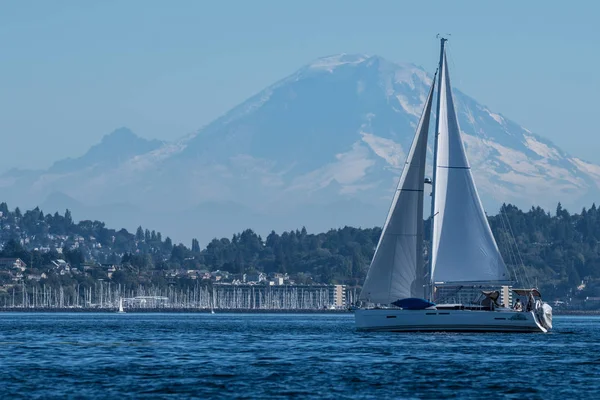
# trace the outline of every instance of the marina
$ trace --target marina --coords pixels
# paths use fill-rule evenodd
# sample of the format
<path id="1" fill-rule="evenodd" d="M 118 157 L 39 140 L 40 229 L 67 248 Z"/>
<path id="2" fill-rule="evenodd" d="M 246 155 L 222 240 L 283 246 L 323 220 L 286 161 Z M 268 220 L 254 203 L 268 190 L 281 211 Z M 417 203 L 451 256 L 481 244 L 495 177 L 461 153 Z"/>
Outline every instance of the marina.
<path id="1" fill-rule="evenodd" d="M 75 292 L 43 286 L 28 286 L 24 284 L 12 290 L 0 305 L 0 310 L 7 311 L 33 310 L 38 311 L 67 310 L 80 311 L 117 311 L 121 304 L 124 311 L 173 310 L 196 312 L 225 311 L 311 311 L 326 310 L 330 311 L 347 310 L 356 298 L 356 289 L 349 289 L 344 285 L 233 285 L 227 284 L 197 285 L 191 288 L 179 289 L 169 287 L 165 289 L 139 287 L 133 290 L 109 283 L 99 282 L 91 288 L 77 288 Z"/>

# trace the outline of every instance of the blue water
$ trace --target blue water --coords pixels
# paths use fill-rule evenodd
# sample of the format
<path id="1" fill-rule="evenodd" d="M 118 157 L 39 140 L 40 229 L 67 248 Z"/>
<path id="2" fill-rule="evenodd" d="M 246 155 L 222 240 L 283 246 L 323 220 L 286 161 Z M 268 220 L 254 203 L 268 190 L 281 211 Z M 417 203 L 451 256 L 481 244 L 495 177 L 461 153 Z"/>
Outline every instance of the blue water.
<path id="1" fill-rule="evenodd" d="M 492 394 L 517 399 L 553 399 L 598 398 L 600 394 L 600 317 L 555 317 L 555 331 L 549 334 L 472 334 L 360 333 L 355 331 L 353 315 L 195 314 L 24 314 L 0 313 L 0 398 L 247 398 L 260 399 L 293 397 L 302 398 L 489 398 Z"/>

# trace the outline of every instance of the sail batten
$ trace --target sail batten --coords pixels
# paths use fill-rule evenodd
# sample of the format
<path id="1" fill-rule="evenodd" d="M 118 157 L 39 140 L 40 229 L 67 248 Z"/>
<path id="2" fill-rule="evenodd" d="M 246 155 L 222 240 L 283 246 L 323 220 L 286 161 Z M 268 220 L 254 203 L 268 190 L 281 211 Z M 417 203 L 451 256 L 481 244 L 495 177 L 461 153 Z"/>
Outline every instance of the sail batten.
<path id="1" fill-rule="evenodd" d="M 431 279 L 443 282 L 495 282 L 508 281 L 510 277 L 491 231 L 473 179 L 461 136 L 453 100 L 445 53 L 442 51 L 439 92 L 437 145 L 435 175 L 433 222 Z"/>
<path id="2" fill-rule="evenodd" d="M 423 245 L 423 202 L 428 130 L 435 82 L 434 77 L 415 135 L 384 226 L 360 295 L 359 299 L 382 304 L 389 304 L 399 299 L 415 297 L 424 297 L 425 272 L 422 253 Z"/>

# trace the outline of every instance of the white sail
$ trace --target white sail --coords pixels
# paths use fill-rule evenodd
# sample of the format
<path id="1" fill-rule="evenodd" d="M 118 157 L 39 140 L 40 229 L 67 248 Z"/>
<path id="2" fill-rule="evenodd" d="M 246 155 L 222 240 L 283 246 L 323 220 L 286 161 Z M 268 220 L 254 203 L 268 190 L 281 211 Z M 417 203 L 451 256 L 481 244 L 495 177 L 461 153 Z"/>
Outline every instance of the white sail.
<path id="1" fill-rule="evenodd" d="M 432 245 L 432 276 L 436 282 L 476 282 L 509 281 L 509 274 L 494 239 L 474 183 L 462 140 L 453 101 L 445 53 L 442 58 L 440 82 L 439 112 L 434 197 L 434 214 Z"/>
<path id="2" fill-rule="evenodd" d="M 420 282 L 424 276 L 422 269 L 422 221 L 425 145 L 431 102 L 431 92 L 404 170 L 366 279 L 361 299 L 384 304 L 392 303 L 398 307 L 374 307 L 367 305 L 354 309 L 357 330 L 399 332 L 430 331 L 468 332 L 472 331 L 493 332 L 548 332 L 552 327 L 552 308 L 541 301 L 538 290 L 534 311 L 521 311 L 494 306 L 491 294 L 487 298 L 490 304 L 464 304 L 462 308 L 452 304 L 432 304 L 427 301 L 407 300 L 397 304 L 396 299 L 420 296 Z M 441 37 L 439 94 L 434 165 L 434 188 L 432 200 L 433 226 L 432 260 L 426 298 L 433 300 L 434 289 L 439 282 L 474 286 L 478 283 L 507 281 L 508 274 L 490 229 L 473 181 L 461 138 L 453 103 L 444 50 L 446 39 Z M 527 290 L 532 296 L 534 290 Z"/>
<path id="3" fill-rule="evenodd" d="M 424 297 L 424 277 L 425 273 L 423 263 L 423 201 L 424 179 L 426 160 L 427 140 L 433 93 L 435 84 L 434 78 L 417 130 L 384 226 L 359 299 L 382 304 L 388 304 L 400 299 L 414 297 Z"/>

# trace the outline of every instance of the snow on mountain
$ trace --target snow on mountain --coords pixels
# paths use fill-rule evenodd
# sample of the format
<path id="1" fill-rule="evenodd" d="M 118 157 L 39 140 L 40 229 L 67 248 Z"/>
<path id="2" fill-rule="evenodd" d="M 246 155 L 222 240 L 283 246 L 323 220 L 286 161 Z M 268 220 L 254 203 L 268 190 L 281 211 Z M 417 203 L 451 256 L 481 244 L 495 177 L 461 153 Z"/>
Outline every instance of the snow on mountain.
<path id="1" fill-rule="evenodd" d="M 323 57 L 308 65 L 306 69 L 313 70 L 324 70 L 333 73 L 334 69 L 340 66 L 345 65 L 352 64 L 350 65 L 360 64 L 370 57 L 369 56 L 363 55 L 349 55 L 344 53 L 342 54 L 334 55 L 326 57 Z"/>
<path id="2" fill-rule="evenodd" d="M 80 205 L 82 218 L 109 218 L 129 228 L 142 224 L 186 240 L 194 236 L 205 240 L 251 227 L 262 233 L 305 226 L 314 231 L 345 225 L 373 226 L 382 223 L 409 148 L 432 78 L 428 71 L 414 65 L 393 63 L 377 56 L 340 54 L 321 58 L 270 86 L 195 133 L 170 144 L 143 140 L 124 128 L 114 132 L 80 158 L 59 161 L 46 171 L 9 171 L 0 177 L 0 193 L 6 201 L 22 206 L 37 205 L 50 198 L 48 205 L 55 205 L 58 192 Z M 523 207 L 538 205 L 552 209 L 558 201 L 579 208 L 598 196 L 600 188 L 600 166 L 570 156 L 548 141 L 456 90 L 455 98 L 461 129 L 480 195 L 488 212 L 495 213 L 501 202 L 511 202 Z"/>

